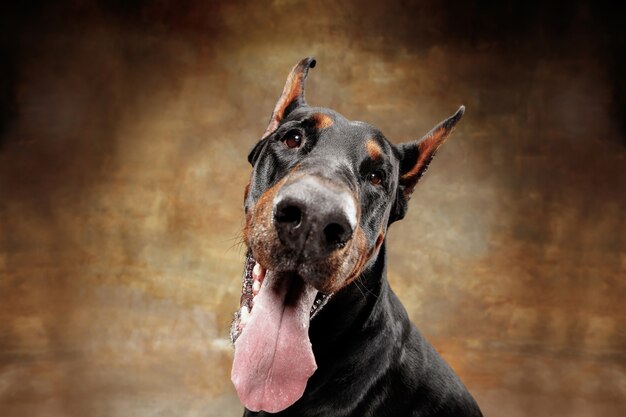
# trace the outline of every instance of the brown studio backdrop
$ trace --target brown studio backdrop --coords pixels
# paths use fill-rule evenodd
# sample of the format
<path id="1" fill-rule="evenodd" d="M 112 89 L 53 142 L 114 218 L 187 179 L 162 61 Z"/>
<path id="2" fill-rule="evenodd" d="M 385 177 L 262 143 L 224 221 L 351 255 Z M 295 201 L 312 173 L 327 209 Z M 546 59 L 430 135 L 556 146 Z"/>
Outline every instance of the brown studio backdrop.
<path id="1" fill-rule="evenodd" d="M 243 224 L 242 199 L 249 172 L 246 152 L 263 131 L 290 67 L 305 55 L 315 54 L 319 65 L 309 74 L 308 102 L 333 108 L 349 117 L 371 122 L 395 142 L 416 138 L 464 103 L 468 113 L 416 191 L 406 220 L 392 227 L 388 237 L 389 279 L 415 322 L 464 380 L 488 416 L 620 416 L 626 408 L 626 252 L 626 151 L 620 107 L 624 85 L 616 75 L 623 66 L 615 51 L 624 44 L 609 13 L 580 2 L 554 8 L 526 1 L 484 10 L 481 0 L 458 6 L 437 2 L 306 2 L 279 0 L 271 2 L 69 2 L 63 5 L 5 5 L 3 12 L 0 167 L 0 416 L 237 416 L 242 412 L 229 380 L 232 352 L 227 337 L 231 314 L 237 306 L 244 249 L 239 243 Z"/>

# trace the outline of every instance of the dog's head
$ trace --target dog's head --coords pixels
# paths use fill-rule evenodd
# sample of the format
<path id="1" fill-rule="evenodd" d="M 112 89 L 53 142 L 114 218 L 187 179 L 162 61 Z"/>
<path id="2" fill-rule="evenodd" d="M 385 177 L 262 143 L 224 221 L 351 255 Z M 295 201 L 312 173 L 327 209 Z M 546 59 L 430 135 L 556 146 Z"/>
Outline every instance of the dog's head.
<path id="1" fill-rule="evenodd" d="M 327 297 L 352 283 L 376 257 L 391 223 L 404 217 L 411 194 L 439 147 L 449 135 L 463 114 L 463 107 L 419 140 L 396 146 L 389 142 L 380 131 L 367 123 L 349 120 L 331 109 L 307 106 L 304 96 L 304 85 L 309 69 L 315 66 L 314 58 L 306 58 L 296 65 L 291 72 L 262 138 L 252 149 L 248 158 L 253 167 L 251 179 L 245 191 L 245 222 L 244 239 L 249 249 L 248 267 L 244 279 L 241 307 L 233 325 L 233 340 L 237 339 L 247 322 L 249 313 L 260 315 L 255 297 L 257 293 L 274 294 L 273 301 L 306 310 L 308 327 L 308 314 Z M 233 380 L 244 403 L 248 408 L 277 411 L 294 402 L 301 394 L 307 379 L 315 368 L 305 370 L 296 384 L 284 383 L 272 388 L 288 392 L 283 401 L 268 400 L 268 393 L 253 393 L 251 386 L 262 384 L 259 379 L 242 377 L 244 364 L 255 366 L 242 359 L 237 367 L 237 354 L 258 355 L 256 362 L 265 360 L 264 356 L 236 345 L 236 359 L 233 371 Z M 259 374 L 281 374 L 268 364 Z M 267 326 L 270 315 L 257 319 Z M 264 282 L 264 276 L 273 276 L 271 283 Z M 279 330 L 265 330 L 263 334 L 273 331 L 278 335 Z"/>
<path id="2" fill-rule="evenodd" d="M 276 271 L 293 271 L 321 292 L 335 292 L 357 278 L 368 262 L 375 257 L 390 223 L 403 217 L 413 190 L 438 148 L 448 136 L 463 114 L 463 107 L 419 141 L 397 146 L 392 145 L 379 130 L 366 123 L 349 120 L 333 110 L 307 106 L 304 97 L 304 84 L 309 68 L 315 67 L 315 59 L 308 58 L 301 61 L 291 72 L 264 136 L 253 148 L 248 158 L 253 167 L 252 177 L 245 196 L 246 223 L 244 237 L 256 260 L 265 268 Z"/>

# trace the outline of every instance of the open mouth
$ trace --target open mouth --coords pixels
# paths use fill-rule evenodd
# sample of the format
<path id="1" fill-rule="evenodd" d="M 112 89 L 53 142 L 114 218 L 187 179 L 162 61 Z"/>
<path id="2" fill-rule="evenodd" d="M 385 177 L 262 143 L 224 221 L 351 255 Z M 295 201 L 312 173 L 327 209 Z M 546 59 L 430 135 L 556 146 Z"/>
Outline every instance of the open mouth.
<path id="1" fill-rule="evenodd" d="M 234 319 L 231 325 L 230 335 L 231 341 L 234 345 L 250 317 L 256 297 L 261 289 L 267 270 L 260 265 L 253 257 L 251 251 L 248 251 L 244 267 L 240 303 L 240 308 L 234 315 Z M 328 294 L 317 292 L 314 302 L 310 310 L 310 320 L 312 320 L 332 297 L 332 293 Z"/>
<path id="2" fill-rule="evenodd" d="M 295 273 L 270 271 L 263 268 L 252 256 L 251 251 L 248 251 L 244 270 L 240 306 L 231 326 L 231 339 L 235 347 L 235 353 L 231 377 L 241 401 L 251 411 L 279 412 L 290 406 L 302 396 L 308 380 L 317 367 L 308 334 L 310 320 L 320 311 L 332 295 L 320 293 Z"/>

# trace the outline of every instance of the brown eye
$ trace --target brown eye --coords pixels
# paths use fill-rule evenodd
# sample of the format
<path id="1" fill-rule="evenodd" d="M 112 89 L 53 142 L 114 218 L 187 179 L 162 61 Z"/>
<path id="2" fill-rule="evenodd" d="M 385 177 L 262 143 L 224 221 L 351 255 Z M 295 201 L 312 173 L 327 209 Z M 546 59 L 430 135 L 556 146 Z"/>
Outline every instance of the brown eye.
<path id="1" fill-rule="evenodd" d="M 380 185 L 382 182 L 382 174 L 379 172 L 373 172 L 368 175 L 368 179 L 371 184 L 376 185 Z"/>
<path id="2" fill-rule="evenodd" d="M 299 131 L 295 130 L 294 130 L 287 132 L 283 138 L 282 139 L 286 146 L 290 148 L 297 148 L 301 146 L 302 140 L 302 136 Z"/>

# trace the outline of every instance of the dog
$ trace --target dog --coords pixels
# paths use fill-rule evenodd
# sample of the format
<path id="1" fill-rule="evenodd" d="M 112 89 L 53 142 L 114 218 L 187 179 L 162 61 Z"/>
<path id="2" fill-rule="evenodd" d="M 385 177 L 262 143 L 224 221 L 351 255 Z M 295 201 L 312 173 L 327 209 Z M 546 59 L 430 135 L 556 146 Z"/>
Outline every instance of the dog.
<path id="1" fill-rule="evenodd" d="M 243 239 L 248 249 L 244 271 L 240 306 L 231 325 L 231 339 L 235 348 L 231 379 L 245 408 L 244 416 L 352 417 L 455 416 L 482 416 L 479 407 L 461 381 L 410 321 L 406 311 L 390 287 L 386 277 L 385 237 L 389 226 L 405 216 L 409 199 L 440 145 L 446 140 L 464 113 L 464 106 L 418 141 L 393 146 L 379 130 L 366 123 L 349 120 L 331 109 L 307 106 L 304 95 L 304 85 L 309 71 L 317 62 L 310 56 L 299 62 L 291 71 L 262 139 L 251 148 L 248 159 L 253 168 L 244 198 L 245 225 Z"/>

